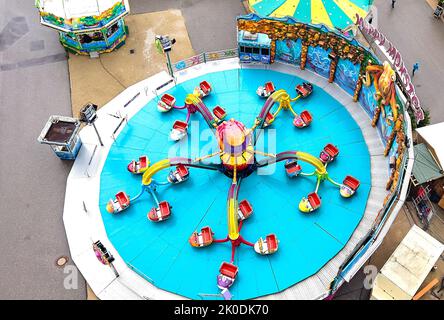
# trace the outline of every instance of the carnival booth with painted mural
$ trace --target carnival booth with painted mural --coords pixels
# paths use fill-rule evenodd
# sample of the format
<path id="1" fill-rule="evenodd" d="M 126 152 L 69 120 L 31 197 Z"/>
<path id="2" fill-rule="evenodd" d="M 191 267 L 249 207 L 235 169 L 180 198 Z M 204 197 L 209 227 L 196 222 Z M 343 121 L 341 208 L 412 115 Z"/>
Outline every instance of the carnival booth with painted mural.
<path id="1" fill-rule="evenodd" d="M 36 6 L 39 11 L 42 24 L 57 30 L 59 33 L 59 39 L 62 45 L 70 52 L 83 55 L 104 53 L 117 49 L 123 45 L 128 34 L 128 29 L 123 18 L 129 13 L 129 5 L 128 0 L 102 0 L 98 1 L 94 0 L 73 1 L 65 0 L 36 0 Z"/>

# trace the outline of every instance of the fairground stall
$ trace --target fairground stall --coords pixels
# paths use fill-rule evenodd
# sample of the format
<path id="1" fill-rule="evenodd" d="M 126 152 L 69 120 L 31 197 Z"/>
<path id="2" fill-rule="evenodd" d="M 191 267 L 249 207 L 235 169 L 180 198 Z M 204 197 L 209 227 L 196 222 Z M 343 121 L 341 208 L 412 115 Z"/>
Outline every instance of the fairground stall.
<path id="1" fill-rule="evenodd" d="M 444 123 L 439 123 L 415 129 L 416 135 L 416 144 L 414 145 L 415 159 L 411 179 L 411 183 L 409 195 L 424 229 L 427 229 L 434 214 L 438 208 L 434 207 L 433 203 L 437 204 L 442 209 L 444 209 L 444 172 L 443 168 L 444 160 L 444 146 L 442 136 L 444 129 Z"/>
<path id="2" fill-rule="evenodd" d="M 40 143 L 49 145 L 56 155 L 63 160 L 71 160 L 75 159 L 82 144 L 79 134 L 80 126 L 80 121 L 74 118 L 61 116 L 52 115 L 49 119 L 39 135 L 38 140 Z"/>
<path id="3" fill-rule="evenodd" d="M 109 52 L 123 45 L 128 34 L 128 29 L 125 23 L 124 18 L 130 11 L 128 0 L 50 0 L 36 0 L 36 6 L 39 10 L 42 24 L 55 29 L 59 32 L 59 39 L 62 45 L 70 52 L 83 55 L 95 55 L 106 52 Z"/>

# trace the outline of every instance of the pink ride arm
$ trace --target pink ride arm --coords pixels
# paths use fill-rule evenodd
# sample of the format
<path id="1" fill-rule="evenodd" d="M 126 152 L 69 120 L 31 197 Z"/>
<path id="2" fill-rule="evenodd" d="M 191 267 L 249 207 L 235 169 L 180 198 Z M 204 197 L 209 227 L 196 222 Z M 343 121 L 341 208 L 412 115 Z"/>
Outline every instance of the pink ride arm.
<path id="1" fill-rule="evenodd" d="M 288 94 L 285 90 L 281 89 L 276 91 L 268 97 L 263 106 L 257 118 L 260 122 L 258 126 L 259 128 L 263 128 L 263 125 L 265 121 L 265 119 L 267 115 L 270 111 L 275 103 L 279 101 L 280 101 L 283 96 L 288 96 Z"/>
<path id="2" fill-rule="evenodd" d="M 201 99 L 196 96 L 192 94 L 188 94 L 185 99 L 185 103 L 188 104 L 194 105 L 197 109 L 202 115 L 209 126 L 210 128 L 214 128 L 216 123 L 214 118 L 211 112 L 210 111 L 202 101 Z"/>

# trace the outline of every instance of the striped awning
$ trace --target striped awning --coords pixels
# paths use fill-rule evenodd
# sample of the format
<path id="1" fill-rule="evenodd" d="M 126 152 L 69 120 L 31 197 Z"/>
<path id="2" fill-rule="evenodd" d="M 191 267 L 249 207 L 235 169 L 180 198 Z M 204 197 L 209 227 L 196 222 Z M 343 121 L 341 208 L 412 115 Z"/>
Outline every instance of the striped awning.
<path id="1" fill-rule="evenodd" d="M 421 144 L 414 145 L 414 159 L 415 159 L 412 172 L 412 180 L 415 186 L 438 179 L 444 176 L 444 172 L 439 165 L 425 144 L 421 143 Z"/>

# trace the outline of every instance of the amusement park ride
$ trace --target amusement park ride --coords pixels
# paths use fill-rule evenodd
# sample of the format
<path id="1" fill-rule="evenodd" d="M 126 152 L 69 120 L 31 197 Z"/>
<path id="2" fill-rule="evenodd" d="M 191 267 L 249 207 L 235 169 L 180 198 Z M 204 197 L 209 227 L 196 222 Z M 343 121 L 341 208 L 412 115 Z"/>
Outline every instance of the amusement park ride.
<path id="1" fill-rule="evenodd" d="M 122 212 L 147 191 L 152 197 L 157 205 L 147 213 L 148 220 L 159 222 L 169 219 L 172 213 L 170 204 L 166 201 L 158 201 L 157 188 L 165 185 L 185 182 L 190 176 L 189 168 L 199 168 L 221 172 L 232 180 L 227 200 L 228 235 L 221 239 L 216 239 L 211 228 L 207 225 L 199 231 L 194 231 L 189 238 L 190 245 L 196 248 L 206 247 L 214 243 L 231 242 L 231 260 L 221 264 L 217 278 L 217 287 L 223 291 L 232 286 L 238 274 L 238 268 L 234 263 L 236 248 L 242 244 L 252 247 L 260 255 L 274 254 L 279 248 L 279 241 L 276 235 L 272 233 L 252 243 L 242 237 L 241 230 L 244 223 L 253 213 L 253 207 L 248 200 L 237 201 L 242 180 L 258 169 L 278 162 L 285 161 L 284 167 L 289 178 L 315 176 L 317 180 L 315 190 L 300 200 L 299 210 L 305 213 L 310 213 L 321 207 L 321 198 L 318 193 L 321 182 L 326 180 L 338 187 L 342 197 L 351 197 L 359 187 L 360 182 L 352 176 L 346 176 L 342 183 L 335 182 L 328 174 L 327 167 L 339 154 L 338 148 L 332 144 L 327 144 L 317 157 L 301 151 L 286 151 L 272 155 L 255 149 L 255 131 L 270 126 L 282 110 L 289 110 L 294 116 L 293 124 L 298 128 L 304 128 L 312 123 L 312 115 L 307 111 L 303 111 L 299 115 L 290 104 L 301 98 L 306 98 L 313 92 L 313 87 L 309 82 L 296 86 L 297 97 L 291 98 L 286 90 L 275 90 L 273 83 L 269 82 L 258 88 L 257 93 L 266 100 L 252 127 L 248 128 L 242 123 L 234 119 L 224 120 L 228 114 L 222 107 L 216 106 L 212 113 L 202 100 L 212 92 L 211 85 L 206 81 L 202 81 L 192 94 L 186 95 L 184 106 L 176 106 L 176 99 L 168 93 L 164 94 L 158 103 L 158 111 L 167 112 L 172 109 L 187 110 L 186 121 L 174 121 L 170 135 L 172 139 L 178 141 L 187 135 L 188 124 L 191 114 L 198 112 L 202 115 L 209 127 L 214 130 L 218 143 L 219 150 L 215 153 L 194 159 L 179 157 L 161 160 L 151 165 L 146 155 L 130 162 L 127 169 L 132 173 L 142 175 L 141 192 L 131 199 L 124 191 L 117 192 L 116 197 L 108 202 L 106 208 L 108 212 L 115 214 Z M 166 181 L 161 182 L 153 179 L 155 173 L 170 167 L 176 167 L 168 173 Z M 298 161 L 306 162 L 315 168 L 314 172 L 304 173 Z M 203 163 L 202 161 L 214 157 L 220 157 L 220 163 Z M 266 156 L 258 161 L 256 155 Z"/>

